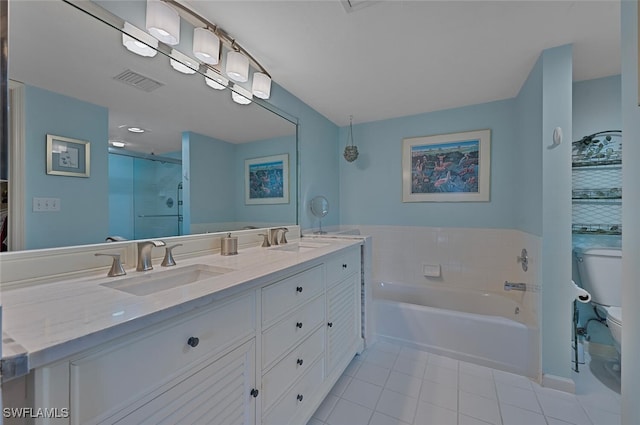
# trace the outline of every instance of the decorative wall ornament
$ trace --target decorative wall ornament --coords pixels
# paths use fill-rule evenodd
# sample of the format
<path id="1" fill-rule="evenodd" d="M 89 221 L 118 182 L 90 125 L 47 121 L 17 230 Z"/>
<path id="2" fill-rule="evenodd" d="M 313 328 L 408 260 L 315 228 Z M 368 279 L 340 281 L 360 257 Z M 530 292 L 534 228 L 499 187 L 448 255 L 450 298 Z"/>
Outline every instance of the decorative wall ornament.
<path id="1" fill-rule="evenodd" d="M 351 114 L 350 119 L 350 123 L 348 139 L 343 155 L 347 162 L 352 162 L 357 159 L 359 154 L 358 149 L 354 144 L 353 134 L 353 130 L 352 125 L 353 117 Z"/>

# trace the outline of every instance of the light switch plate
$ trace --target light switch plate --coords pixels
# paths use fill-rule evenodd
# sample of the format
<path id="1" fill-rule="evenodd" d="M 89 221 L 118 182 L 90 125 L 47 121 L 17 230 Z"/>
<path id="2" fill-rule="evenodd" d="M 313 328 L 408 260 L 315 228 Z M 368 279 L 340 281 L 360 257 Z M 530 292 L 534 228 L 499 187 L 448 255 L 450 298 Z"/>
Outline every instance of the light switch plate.
<path id="1" fill-rule="evenodd" d="M 60 212 L 60 198 L 45 198 L 33 197 L 33 212 Z"/>

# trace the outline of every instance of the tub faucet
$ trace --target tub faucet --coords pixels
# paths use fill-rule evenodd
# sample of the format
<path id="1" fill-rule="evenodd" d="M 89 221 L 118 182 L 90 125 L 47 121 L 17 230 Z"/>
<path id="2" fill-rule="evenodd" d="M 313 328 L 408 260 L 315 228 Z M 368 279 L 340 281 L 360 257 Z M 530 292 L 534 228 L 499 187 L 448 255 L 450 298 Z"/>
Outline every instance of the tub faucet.
<path id="1" fill-rule="evenodd" d="M 145 271 L 152 270 L 153 268 L 151 256 L 153 246 L 160 247 L 165 246 L 164 241 L 158 240 L 151 240 L 147 241 L 137 242 L 138 251 L 138 255 L 136 271 Z"/>
<path id="2" fill-rule="evenodd" d="M 505 281 L 504 286 L 504 290 L 507 291 L 511 290 L 526 291 L 527 287 L 526 283 L 518 283 Z"/>

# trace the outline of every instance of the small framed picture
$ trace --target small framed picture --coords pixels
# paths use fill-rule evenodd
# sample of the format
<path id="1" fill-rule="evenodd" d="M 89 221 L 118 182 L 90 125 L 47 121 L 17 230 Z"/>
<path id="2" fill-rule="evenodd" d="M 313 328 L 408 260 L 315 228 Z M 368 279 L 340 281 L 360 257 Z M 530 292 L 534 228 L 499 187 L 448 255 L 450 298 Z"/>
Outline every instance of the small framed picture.
<path id="1" fill-rule="evenodd" d="M 47 134 L 46 160 L 47 174 L 54 175 L 77 177 L 90 177 L 90 142 L 64 137 Z"/>
<path id="2" fill-rule="evenodd" d="M 289 203 L 289 173 L 288 154 L 281 154 L 272 156 L 249 159 L 245 160 L 245 204 L 284 204 Z"/>
<path id="3" fill-rule="evenodd" d="M 403 139 L 402 160 L 403 202 L 475 202 L 489 201 L 490 177 L 490 129 Z"/>

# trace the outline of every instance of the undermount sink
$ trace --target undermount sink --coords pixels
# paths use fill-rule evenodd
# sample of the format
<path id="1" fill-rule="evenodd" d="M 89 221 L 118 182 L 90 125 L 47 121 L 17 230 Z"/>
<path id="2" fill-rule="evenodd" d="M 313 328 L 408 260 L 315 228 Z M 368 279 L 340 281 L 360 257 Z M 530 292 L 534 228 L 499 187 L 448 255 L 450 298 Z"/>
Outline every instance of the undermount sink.
<path id="1" fill-rule="evenodd" d="M 296 243 L 291 243 L 284 245 L 272 248 L 272 250 L 282 251 L 297 252 L 305 252 L 313 250 L 319 248 L 324 247 L 328 245 L 328 243 L 308 242 L 300 242 Z"/>
<path id="2" fill-rule="evenodd" d="M 197 264 L 174 269 L 121 279 L 115 281 L 103 283 L 100 285 L 139 296 L 143 296 L 174 288 L 214 277 L 233 271 L 232 269 L 221 267 Z"/>

